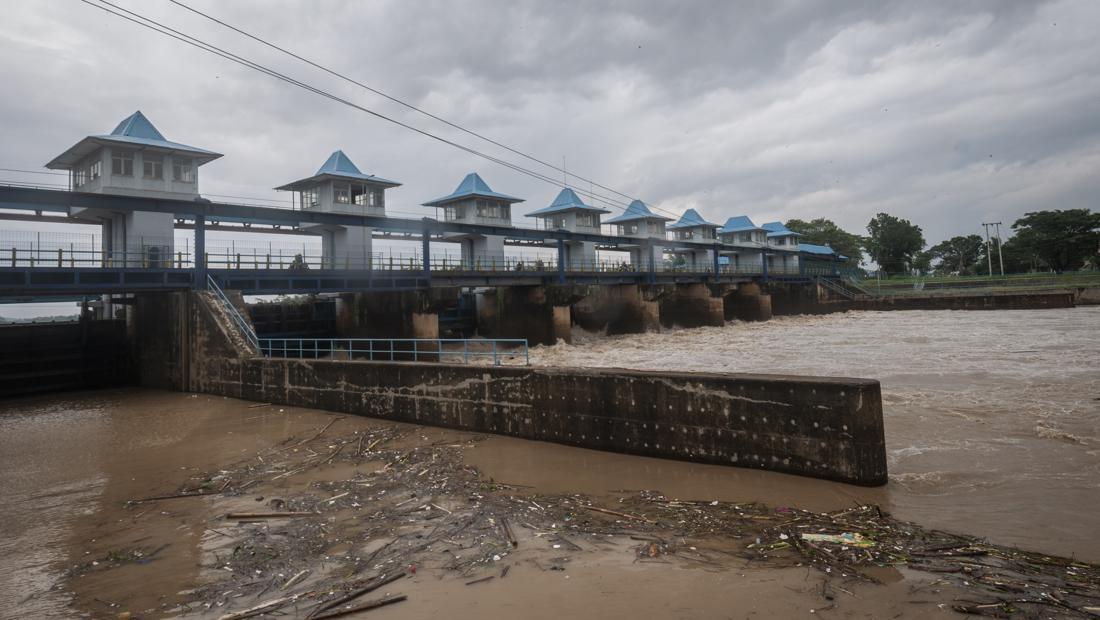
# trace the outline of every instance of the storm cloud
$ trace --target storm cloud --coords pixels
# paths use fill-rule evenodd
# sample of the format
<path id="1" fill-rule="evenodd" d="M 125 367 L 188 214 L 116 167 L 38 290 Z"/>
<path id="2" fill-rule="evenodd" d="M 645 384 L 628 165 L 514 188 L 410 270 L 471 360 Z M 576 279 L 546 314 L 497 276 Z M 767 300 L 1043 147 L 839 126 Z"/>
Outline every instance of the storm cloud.
<path id="1" fill-rule="evenodd" d="M 929 242 L 980 231 L 980 221 L 1011 221 L 1029 210 L 1093 207 L 1100 192 L 1100 3 L 1091 1 L 926 3 L 922 2 L 295 2 L 186 0 L 189 4 L 449 120 L 567 169 L 676 214 L 691 206 L 713 221 L 744 213 L 757 220 L 829 218 L 858 234 L 877 211 L 903 216 L 922 226 Z M 0 37 L 1 168 L 37 168 L 85 135 L 105 132 L 139 108 L 171 139 L 226 154 L 201 170 L 203 193 L 281 198 L 269 188 L 311 174 L 332 150 L 342 147 L 364 171 L 405 183 L 389 195 L 390 211 L 430 215 L 419 203 L 449 192 L 466 172 L 477 169 L 496 190 L 528 199 L 518 214 L 546 205 L 556 188 L 169 39 L 74 0 L 6 2 Z M 122 5 L 418 127 L 560 178 L 556 173 L 338 80 L 162 1 L 116 0 Z M 37 177 L 4 171 L 0 179 L 28 181 Z"/>

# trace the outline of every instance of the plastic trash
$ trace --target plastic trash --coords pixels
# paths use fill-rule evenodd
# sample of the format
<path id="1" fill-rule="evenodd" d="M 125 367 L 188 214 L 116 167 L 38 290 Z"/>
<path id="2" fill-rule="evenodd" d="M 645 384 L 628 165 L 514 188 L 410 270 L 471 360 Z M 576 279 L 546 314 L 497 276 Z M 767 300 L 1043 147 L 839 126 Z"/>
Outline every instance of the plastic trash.
<path id="1" fill-rule="evenodd" d="M 860 534 L 848 532 L 839 534 L 821 534 L 803 533 L 801 536 L 803 540 L 814 542 L 826 542 L 858 547 L 872 547 L 875 545 L 874 541 L 868 540 Z"/>

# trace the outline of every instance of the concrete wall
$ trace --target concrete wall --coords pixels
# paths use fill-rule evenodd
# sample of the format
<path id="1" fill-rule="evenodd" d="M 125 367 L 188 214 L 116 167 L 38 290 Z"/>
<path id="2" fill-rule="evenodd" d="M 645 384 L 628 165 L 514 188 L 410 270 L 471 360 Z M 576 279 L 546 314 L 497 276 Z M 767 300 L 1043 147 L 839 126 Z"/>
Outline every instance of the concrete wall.
<path id="1" fill-rule="evenodd" d="M 726 320 L 759 321 L 767 321 L 773 316 L 772 309 L 772 299 L 770 295 L 763 292 L 757 283 L 740 283 L 736 290 L 724 297 L 724 312 Z"/>
<path id="2" fill-rule="evenodd" d="M 887 473 L 879 383 L 874 380 L 616 370 L 462 366 L 457 364 L 271 359 L 258 357 L 245 346 L 209 294 L 150 294 L 138 316 L 148 323 L 139 333 L 146 339 L 179 340 L 177 344 L 146 355 L 146 364 L 171 357 L 172 352 L 184 349 L 185 366 L 166 364 L 160 372 L 145 372 L 142 379 L 160 387 L 178 385 L 182 389 L 266 402 L 338 411 L 397 421 L 492 433 L 641 455 L 765 469 L 865 485 L 884 485 Z M 187 329 L 171 329 L 166 318 L 173 317 Z"/>
<path id="3" fill-rule="evenodd" d="M 725 324 L 724 307 L 724 300 L 721 295 L 715 296 L 708 285 L 701 283 L 675 285 L 670 293 L 661 297 L 659 303 L 659 317 L 661 325 L 665 327 L 680 327 L 691 328 L 705 326 L 721 327 Z"/>
<path id="4" fill-rule="evenodd" d="M 507 287 L 491 289 L 477 294 L 477 330 L 482 337 L 526 339 L 531 346 L 542 344 L 553 345 L 559 341 L 572 342 L 570 303 L 575 299 L 571 287 L 536 287 Z"/>
<path id="5" fill-rule="evenodd" d="M 1074 307 L 1074 293 L 1066 291 L 1056 292 L 1034 292 L 944 296 L 940 295 L 918 296 L 903 296 L 857 300 L 852 302 L 852 309 L 885 311 L 890 310 L 986 310 L 1064 308 Z"/>
<path id="6" fill-rule="evenodd" d="M 1073 307 L 1077 301 L 1075 293 L 1071 291 L 1051 291 L 1011 292 L 976 294 L 972 293 L 908 295 L 850 300 L 829 289 L 819 285 L 811 286 L 772 282 L 766 286 L 776 315 L 821 314 L 854 310 L 893 311 L 908 310 L 992 310 L 1062 308 Z"/>
<path id="7" fill-rule="evenodd" d="M 581 327 L 589 331 L 605 331 L 609 335 L 632 333 L 640 333 L 660 330 L 659 313 L 659 302 L 647 297 L 641 286 L 632 285 L 612 285 L 591 287 L 589 293 L 573 305 L 573 320 Z"/>
<path id="8" fill-rule="evenodd" d="M 1075 303 L 1078 305 L 1100 305 L 1100 288 L 1079 288 L 1075 290 Z"/>
<path id="9" fill-rule="evenodd" d="M 462 243 L 462 261 L 467 265 L 482 268 L 496 267 L 495 262 L 499 262 L 503 267 L 505 256 L 503 237 L 490 235 L 471 238 L 468 243 Z"/>

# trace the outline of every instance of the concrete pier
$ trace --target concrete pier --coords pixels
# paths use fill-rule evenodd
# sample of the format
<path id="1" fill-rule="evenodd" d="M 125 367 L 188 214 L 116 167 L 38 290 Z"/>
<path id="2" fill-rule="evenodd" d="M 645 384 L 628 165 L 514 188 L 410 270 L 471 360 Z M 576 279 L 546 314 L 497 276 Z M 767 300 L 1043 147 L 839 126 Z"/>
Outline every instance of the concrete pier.
<path id="1" fill-rule="evenodd" d="M 660 330 L 660 317 L 659 302 L 648 297 L 645 288 L 632 284 L 589 287 L 589 293 L 573 306 L 573 320 L 584 329 L 597 332 L 605 330 L 608 335 L 635 333 Z"/>
<path id="2" fill-rule="evenodd" d="M 529 286 L 489 289 L 477 294 L 477 328 L 479 334 L 486 337 L 526 339 L 530 345 L 544 344 L 551 345 L 559 341 L 571 342 L 571 304 L 578 297 L 571 287 Z"/>
<path id="3" fill-rule="evenodd" d="M 713 294 L 710 287 L 702 283 L 676 284 L 671 291 L 660 298 L 659 309 L 660 324 L 665 327 L 679 327 L 690 328 L 706 326 L 720 327 L 725 324 L 724 296 L 726 287 L 721 287 L 717 296 Z"/>
<path id="4" fill-rule="evenodd" d="M 770 294 L 762 292 L 760 285 L 755 283 L 743 283 L 737 285 L 737 289 L 724 298 L 724 311 L 726 320 L 759 321 L 765 321 L 772 318 L 772 303 Z"/>
<path id="5" fill-rule="evenodd" d="M 438 312 L 455 301 L 458 294 L 457 289 L 433 289 L 429 291 L 410 291 L 344 294 L 338 298 L 336 312 L 336 337 L 357 338 L 439 338 Z"/>

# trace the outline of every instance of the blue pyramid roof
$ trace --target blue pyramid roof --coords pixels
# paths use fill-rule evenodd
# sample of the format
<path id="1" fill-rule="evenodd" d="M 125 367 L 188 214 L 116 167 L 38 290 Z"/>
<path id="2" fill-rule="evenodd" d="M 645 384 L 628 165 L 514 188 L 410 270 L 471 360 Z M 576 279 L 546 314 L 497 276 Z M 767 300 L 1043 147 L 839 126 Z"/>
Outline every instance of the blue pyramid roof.
<path id="1" fill-rule="evenodd" d="M 123 136 L 160 141 L 167 141 L 164 137 L 139 110 L 120 122 L 111 133 L 112 136 Z"/>
<path id="2" fill-rule="evenodd" d="M 46 168 L 59 169 L 70 168 L 82 159 L 104 145 L 117 144 L 154 148 L 184 154 L 196 159 L 199 166 L 223 155 L 215 152 L 169 141 L 154 126 L 141 111 L 136 111 L 120 122 L 110 134 L 91 135 L 85 138 L 47 164 Z"/>
<path id="3" fill-rule="evenodd" d="M 648 206 L 641 201 L 636 199 L 631 202 L 622 214 L 608 220 L 604 223 L 613 224 L 641 220 L 655 220 L 670 221 L 671 218 L 660 216 L 652 212 Z"/>
<path id="4" fill-rule="evenodd" d="M 678 221 L 666 227 L 670 230 L 706 226 L 717 228 L 718 225 L 705 221 L 699 213 L 694 209 L 688 208 Z"/>
<path id="5" fill-rule="evenodd" d="M 802 236 L 802 235 L 789 229 L 783 224 L 783 223 L 776 221 L 778 222 L 771 222 L 762 224 L 761 227 L 768 231 L 767 237 L 796 236 Z"/>
<path id="6" fill-rule="evenodd" d="M 526 214 L 529 217 L 540 217 L 563 212 L 574 211 L 584 211 L 607 214 L 611 212 L 608 210 L 590 206 L 583 202 L 571 188 L 563 188 L 552 203 L 548 206 Z"/>
<path id="7" fill-rule="evenodd" d="M 295 191 L 308 188 L 316 185 L 322 181 L 329 179 L 357 180 L 387 187 L 396 187 L 402 185 L 398 182 L 389 180 L 363 173 L 359 169 L 341 149 L 332 153 L 313 176 L 274 188 L 281 191 Z"/>
<path id="8" fill-rule="evenodd" d="M 358 168 L 342 150 L 334 151 L 319 169 L 316 174 L 349 175 L 355 176 L 364 174 Z"/>
<path id="9" fill-rule="evenodd" d="M 755 225 L 748 216 L 736 216 L 728 219 L 725 224 L 719 232 L 722 233 L 728 233 L 748 231 L 763 230 L 762 228 Z"/>
<path id="10" fill-rule="evenodd" d="M 468 174 L 450 195 L 424 203 L 423 206 L 438 206 L 448 203 L 472 197 L 484 197 L 497 199 L 512 203 L 523 202 L 522 199 L 494 192 L 488 185 L 477 173 L 473 172 Z"/>

